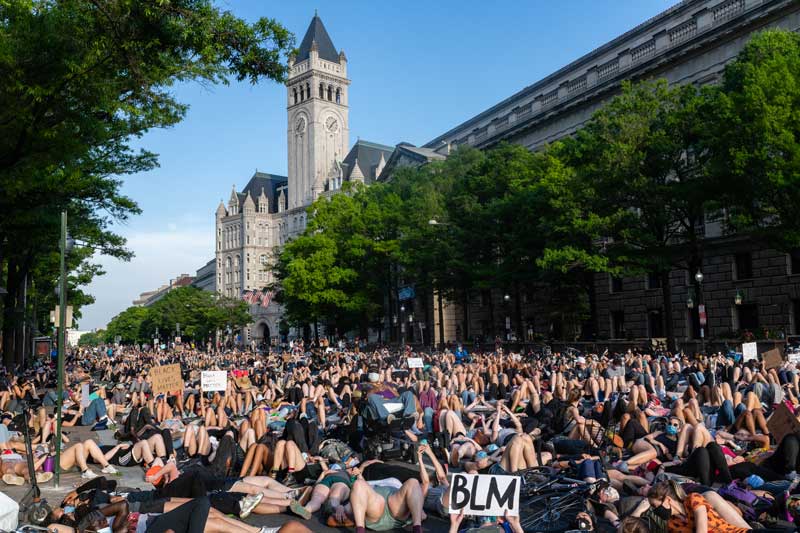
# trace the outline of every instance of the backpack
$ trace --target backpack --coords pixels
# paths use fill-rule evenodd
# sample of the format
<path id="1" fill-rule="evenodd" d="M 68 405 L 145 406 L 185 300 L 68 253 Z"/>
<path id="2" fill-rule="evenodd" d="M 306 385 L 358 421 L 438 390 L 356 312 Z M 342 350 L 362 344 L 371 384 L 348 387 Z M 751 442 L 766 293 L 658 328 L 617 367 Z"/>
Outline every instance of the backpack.
<path id="1" fill-rule="evenodd" d="M 747 489 L 739 486 L 735 480 L 728 485 L 720 488 L 717 492 L 718 494 L 741 510 L 746 521 L 752 521 L 757 520 L 762 513 L 767 511 L 774 505 L 771 500 L 759 496 Z"/>
<path id="2" fill-rule="evenodd" d="M 345 461 L 354 455 L 352 448 L 343 442 L 337 439 L 328 439 L 320 443 L 319 448 L 319 455 L 331 463 L 337 463 Z"/>
<path id="3" fill-rule="evenodd" d="M 566 417 L 568 405 L 567 403 L 557 399 L 554 399 L 548 404 L 547 408 L 553 414 L 548 424 L 544 424 L 545 426 L 549 426 L 553 434 L 557 435 L 563 433 L 564 430 L 567 424 Z"/>

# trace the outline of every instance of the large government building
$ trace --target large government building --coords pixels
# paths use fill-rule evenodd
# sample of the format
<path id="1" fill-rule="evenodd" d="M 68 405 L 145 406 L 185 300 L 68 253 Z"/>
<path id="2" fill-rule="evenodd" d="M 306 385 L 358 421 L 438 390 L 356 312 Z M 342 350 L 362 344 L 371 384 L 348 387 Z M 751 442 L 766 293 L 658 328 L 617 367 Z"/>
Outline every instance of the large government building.
<path id="1" fill-rule="evenodd" d="M 244 332 L 243 341 L 259 341 L 277 337 L 281 310 L 262 290 L 272 279 L 263 267 L 273 250 L 306 227 L 306 207 L 318 196 L 336 192 L 344 181 L 357 180 L 367 183 L 387 178 L 397 165 L 420 164 L 446 157 L 453 147 L 464 144 L 487 149 L 503 141 L 521 144 L 533 150 L 577 131 L 602 104 L 618 93 L 622 81 L 664 77 L 672 84 L 718 82 L 726 64 L 735 58 L 753 33 L 767 28 L 800 29 L 800 2 L 793 0 L 685 0 L 419 147 L 403 143 L 394 147 L 361 141 L 349 146 L 347 57 L 335 48 L 319 17 L 314 17 L 292 63 L 287 88 L 288 177 L 256 173 L 240 192 L 234 187 L 227 205 L 219 204 L 216 215 L 216 291 L 230 297 L 252 294 L 253 326 Z M 582 336 L 587 339 L 640 339 L 664 337 L 666 320 L 672 320 L 678 340 L 689 344 L 700 337 L 697 297 L 691 289 L 694 273 L 676 270 L 672 273 L 673 317 L 665 317 L 660 288 L 653 276 L 612 279 L 602 275 L 595 276 L 591 298 L 592 318 L 581 331 L 567 332 L 551 317 L 538 314 L 537 294 L 507 295 L 500 291 L 481 291 L 470 305 L 468 325 L 461 323 L 465 314 L 454 304 L 444 304 L 444 340 L 459 340 L 465 331 L 487 338 L 506 335 L 512 329 L 529 338 L 558 331 L 563 337 Z M 800 254 L 783 254 L 722 233 L 719 221 L 708 219 L 703 230 L 708 245 L 702 268 L 702 291 L 708 321 L 703 333 L 708 337 L 729 337 L 744 329 L 777 335 L 797 333 L 800 326 Z M 427 342 L 439 342 L 438 313 L 435 309 L 433 322 L 418 329 Z M 517 309 L 506 313 L 489 312 L 489 299 L 494 301 L 493 309 Z M 431 301 L 409 303 L 415 306 L 435 306 Z M 509 298 L 520 298 L 518 305 L 507 305 Z"/>

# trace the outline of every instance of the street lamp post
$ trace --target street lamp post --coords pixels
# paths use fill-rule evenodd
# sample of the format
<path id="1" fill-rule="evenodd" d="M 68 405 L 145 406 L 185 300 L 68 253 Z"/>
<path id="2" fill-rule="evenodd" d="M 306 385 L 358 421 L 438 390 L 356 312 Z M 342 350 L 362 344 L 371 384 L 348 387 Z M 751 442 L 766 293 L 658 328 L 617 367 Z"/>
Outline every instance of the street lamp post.
<path id="1" fill-rule="evenodd" d="M 437 291 L 438 306 L 439 328 L 439 338 L 442 350 L 444 350 L 445 344 L 444 322 L 443 305 L 443 301 L 441 287 Z M 439 222 L 435 219 L 430 219 L 427 223 L 431 226 L 446 226 L 450 224 L 448 224 Z"/>
<path id="2" fill-rule="evenodd" d="M 67 251 L 67 212 L 63 210 L 61 214 L 60 257 L 59 302 L 58 344 L 57 361 L 57 393 L 56 430 L 55 441 L 56 449 L 54 469 L 54 487 L 59 489 L 62 428 L 62 416 L 64 381 L 64 373 L 66 314 L 66 269 L 65 258 Z"/>
<path id="3" fill-rule="evenodd" d="M 697 284 L 698 314 L 698 321 L 700 326 L 701 348 L 701 353 L 705 354 L 706 349 L 705 344 L 705 327 L 707 323 L 707 315 L 703 297 L 702 284 L 704 276 L 699 267 L 696 273 L 695 272 L 694 278 Z"/>
<path id="4" fill-rule="evenodd" d="M 405 345 L 405 327 L 406 329 L 404 318 L 405 306 L 401 304 L 400 311 L 400 330 L 401 350 Z"/>

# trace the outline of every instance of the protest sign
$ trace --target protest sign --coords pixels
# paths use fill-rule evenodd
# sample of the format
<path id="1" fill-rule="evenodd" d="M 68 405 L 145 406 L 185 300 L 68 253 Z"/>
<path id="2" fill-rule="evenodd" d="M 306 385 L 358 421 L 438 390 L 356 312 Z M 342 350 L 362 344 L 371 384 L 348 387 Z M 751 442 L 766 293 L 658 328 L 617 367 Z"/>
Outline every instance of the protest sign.
<path id="1" fill-rule="evenodd" d="M 86 408 L 90 403 L 90 383 L 83 383 L 81 386 L 81 405 Z"/>
<path id="2" fill-rule="evenodd" d="M 743 361 L 746 362 L 750 360 L 756 360 L 758 356 L 757 349 L 757 342 L 750 342 L 748 343 L 742 343 L 742 349 Z"/>
<path id="3" fill-rule="evenodd" d="M 227 371 L 203 371 L 201 375 L 201 386 L 204 392 L 225 391 L 227 388 Z"/>
<path id="4" fill-rule="evenodd" d="M 775 348 L 766 352 L 762 353 L 762 358 L 766 370 L 773 368 L 779 367 L 783 362 L 783 360 L 779 349 Z"/>
<path id="5" fill-rule="evenodd" d="M 517 476 L 482 475 L 455 473 L 452 477 L 450 485 L 449 514 L 459 514 L 463 511 L 464 515 L 483 516 L 515 516 L 519 516 L 520 486 L 521 478 Z"/>
<path id="6" fill-rule="evenodd" d="M 156 366 L 151 369 L 150 374 L 152 381 L 152 389 L 154 394 L 168 393 L 182 390 L 184 385 L 181 376 L 181 369 L 179 364 L 172 364 L 170 365 Z"/>
<path id="7" fill-rule="evenodd" d="M 408 366 L 410 369 L 417 368 L 424 368 L 423 362 L 423 358 L 408 358 Z"/>
<path id="8" fill-rule="evenodd" d="M 781 402 L 766 422 L 771 435 L 775 436 L 776 442 L 780 443 L 785 435 L 790 434 L 795 434 L 800 436 L 800 422 L 783 402 Z"/>

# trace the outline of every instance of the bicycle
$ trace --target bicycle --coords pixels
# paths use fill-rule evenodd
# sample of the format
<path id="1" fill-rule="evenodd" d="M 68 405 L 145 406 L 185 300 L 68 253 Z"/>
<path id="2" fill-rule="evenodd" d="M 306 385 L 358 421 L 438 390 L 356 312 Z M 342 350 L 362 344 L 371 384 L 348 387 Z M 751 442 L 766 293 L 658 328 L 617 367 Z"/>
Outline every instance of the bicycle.
<path id="1" fill-rule="evenodd" d="M 595 491 L 600 482 L 587 482 L 570 478 L 562 474 L 555 474 L 547 467 L 537 467 L 522 472 L 523 484 L 521 490 L 520 515 L 520 523 L 525 533 L 551 533 L 569 531 L 590 531 L 592 527 L 591 521 L 580 515 L 590 513 L 585 500 Z"/>

